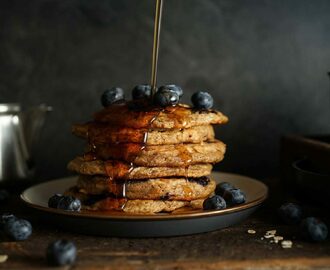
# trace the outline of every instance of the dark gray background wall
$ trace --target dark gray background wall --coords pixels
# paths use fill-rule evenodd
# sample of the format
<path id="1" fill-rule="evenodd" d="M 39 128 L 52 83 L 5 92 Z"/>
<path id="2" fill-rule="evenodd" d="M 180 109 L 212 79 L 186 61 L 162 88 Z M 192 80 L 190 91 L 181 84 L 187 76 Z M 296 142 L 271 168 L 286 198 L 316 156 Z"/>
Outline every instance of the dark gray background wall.
<path id="1" fill-rule="evenodd" d="M 217 128 L 218 137 L 229 145 L 226 159 L 218 169 L 256 176 L 274 175 L 278 173 L 279 136 L 289 133 L 330 133 L 330 98 L 329 81 L 326 74 L 330 69 L 330 1 L 326 0 L 179 0 L 165 0 L 165 8 L 160 51 L 159 84 L 176 83 L 184 88 L 186 102 L 194 91 L 206 88 L 215 98 L 215 107 L 230 116 L 230 123 L 224 127 Z M 128 93 L 135 84 L 149 82 L 153 24 L 154 0 L 100 0 L 96 1 L 80 0 L 65 1 L 45 0 L 12 0 L 0 2 L 0 102 L 20 102 L 26 107 L 44 102 L 55 107 L 49 118 L 37 149 L 38 167 L 38 178 L 45 179 L 67 175 L 66 163 L 82 151 L 82 142 L 70 135 L 70 124 L 89 120 L 92 113 L 100 108 L 99 98 L 104 88 L 121 85 Z"/>

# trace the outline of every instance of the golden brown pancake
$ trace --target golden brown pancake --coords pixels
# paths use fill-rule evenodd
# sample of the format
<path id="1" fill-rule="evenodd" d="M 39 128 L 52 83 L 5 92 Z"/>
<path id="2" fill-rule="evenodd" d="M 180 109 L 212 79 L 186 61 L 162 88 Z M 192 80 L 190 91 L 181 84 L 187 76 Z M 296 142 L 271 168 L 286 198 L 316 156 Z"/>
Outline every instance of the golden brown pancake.
<path id="1" fill-rule="evenodd" d="M 220 112 L 213 110 L 195 110 L 188 106 L 182 104 L 172 107 L 168 107 L 164 109 L 154 108 L 148 108 L 144 111 L 138 110 L 133 110 L 129 108 L 131 103 L 125 103 L 121 104 L 117 104 L 110 106 L 95 114 L 93 119 L 97 122 L 104 122 L 114 126 L 122 126 L 139 129 L 144 128 L 176 129 L 185 128 L 189 128 L 195 126 L 214 124 L 223 124 L 228 122 L 228 118 Z"/>
<path id="2" fill-rule="evenodd" d="M 159 145 L 185 143 L 201 143 L 199 142 L 214 140 L 214 128 L 210 125 L 196 126 L 184 129 L 150 129 L 144 128 L 138 129 L 123 127 L 118 127 L 102 123 L 90 122 L 90 123 L 79 125 L 77 124 L 73 126 L 72 131 L 74 135 L 88 140 L 94 143 L 103 144 L 126 143 L 143 143 L 147 145 Z"/>
<path id="3" fill-rule="evenodd" d="M 189 177 L 193 178 L 199 177 L 211 174 L 212 166 L 211 164 L 199 164 L 189 165 L 187 168 L 183 167 L 147 167 L 131 166 L 130 164 L 123 162 L 110 160 L 106 161 L 98 160 L 85 161 L 83 157 L 78 157 L 68 163 L 68 169 L 75 172 L 79 174 L 90 175 L 97 175 L 110 176 L 114 179 L 121 179 L 126 178 L 131 180 L 138 179 L 158 178 L 163 177 Z"/>
<path id="4" fill-rule="evenodd" d="M 90 203 L 90 197 L 92 196 L 78 192 L 74 186 L 64 194 L 69 195 L 76 197 L 81 200 L 82 204 L 82 209 L 94 211 L 105 211 L 116 210 L 123 211 L 127 213 L 138 214 L 150 214 L 162 212 L 170 212 L 184 207 L 188 207 L 196 209 L 201 209 L 204 201 L 206 198 L 196 200 L 188 201 L 182 201 L 174 200 L 170 201 L 166 200 L 144 200 L 116 199 L 112 197 L 108 197 L 102 198 L 98 200 L 93 199 Z"/>
<path id="5" fill-rule="evenodd" d="M 104 145 L 95 145 L 94 153 L 96 157 L 104 160 L 113 159 L 117 159 L 133 163 L 138 166 L 155 167 L 171 167 L 186 166 L 194 164 L 209 163 L 215 163 L 221 161 L 224 157 L 226 146 L 223 142 L 215 140 L 216 141 L 197 144 L 183 144 L 165 145 L 147 146 L 141 150 L 141 145 L 137 144 Z"/>
<path id="6" fill-rule="evenodd" d="M 160 178 L 144 180 L 121 181 L 117 182 L 111 181 L 108 177 L 100 176 L 92 176 L 80 175 L 77 183 L 77 187 L 80 192 L 83 193 L 94 195 L 110 193 L 118 197 L 122 197 L 124 193 L 127 199 L 147 199 L 160 200 L 158 199 L 167 200 L 180 200 L 189 201 L 207 197 L 215 190 L 215 181 L 210 179 L 209 177 L 193 178 Z"/>

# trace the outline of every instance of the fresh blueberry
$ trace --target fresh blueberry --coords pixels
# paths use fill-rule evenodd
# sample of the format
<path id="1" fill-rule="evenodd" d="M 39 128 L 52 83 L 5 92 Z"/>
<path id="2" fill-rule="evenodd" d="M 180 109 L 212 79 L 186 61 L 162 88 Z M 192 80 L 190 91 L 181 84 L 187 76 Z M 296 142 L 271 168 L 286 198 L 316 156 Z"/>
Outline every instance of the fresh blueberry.
<path id="1" fill-rule="evenodd" d="M 203 209 L 206 210 L 218 210 L 226 208 L 226 203 L 224 199 L 220 196 L 219 195 L 215 195 L 211 197 L 206 199 L 203 203 Z"/>
<path id="2" fill-rule="evenodd" d="M 61 194 L 54 194 L 53 196 L 49 198 L 48 203 L 48 207 L 53 208 L 58 208 L 59 202 L 63 199 L 63 195 Z"/>
<path id="3" fill-rule="evenodd" d="M 132 92 L 132 96 L 133 100 L 141 99 L 145 99 L 150 97 L 151 95 L 151 86 L 147 84 L 142 84 L 144 85 L 138 85 L 133 88 Z"/>
<path id="4" fill-rule="evenodd" d="M 224 192 L 227 190 L 229 190 L 235 188 L 233 185 L 227 182 L 222 182 L 218 184 L 217 185 L 215 190 L 215 194 L 222 196 L 223 196 Z"/>
<path id="5" fill-rule="evenodd" d="M 18 219 L 17 218 L 17 217 L 12 214 L 8 213 L 5 213 L 1 215 L 0 220 L 0 229 L 4 229 L 5 225 L 5 224 L 10 223 Z"/>
<path id="6" fill-rule="evenodd" d="M 212 108 L 213 104 L 213 99 L 211 95 L 207 92 L 199 91 L 192 95 L 191 100 L 193 104 L 196 109 L 208 109 Z"/>
<path id="7" fill-rule="evenodd" d="M 183 95 L 183 91 L 182 88 L 176 85 L 172 84 L 169 85 L 165 85 L 160 87 L 159 88 L 158 92 L 159 91 L 169 90 L 175 92 L 179 97 L 180 99 Z"/>
<path id="8" fill-rule="evenodd" d="M 301 222 L 300 227 L 302 234 L 306 239 L 317 242 L 324 241 L 327 237 L 328 233 L 328 229 L 326 225 L 321 221 L 318 219 L 314 217 L 308 217 Z"/>
<path id="9" fill-rule="evenodd" d="M 300 206 L 296 204 L 292 203 L 285 203 L 278 209 L 278 213 L 280 217 L 285 223 L 290 224 L 297 224 L 301 221 L 302 215 L 302 210 Z"/>
<path id="10" fill-rule="evenodd" d="M 5 223 L 4 228 L 5 234 L 14 240 L 19 241 L 26 240 L 32 233 L 32 227 L 30 222 L 26 220 L 22 219 L 16 219 L 16 220 L 9 222 Z"/>
<path id="11" fill-rule="evenodd" d="M 234 189 L 229 189 L 224 191 L 223 197 L 228 205 L 235 205 L 244 203 L 246 201 L 246 197 L 244 193 L 240 189 L 236 188 L 232 188 Z"/>
<path id="12" fill-rule="evenodd" d="M 8 201 L 10 197 L 10 195 L 8 191 L 4 189 L 1 189 L 0 192 L 0 203 L 4 203 Z"/>
<path id="13" fill-rule="evenodd" d="M 49 265 L 55 266 L 59 266 L 70 265 L 74 263 L 76 259 L 77 254 L 77 250 L 73 242 L 71 242 L 67 240 L 57 240 L 57 241 L 50 243 L 47 248 L 46 254 L 46 258 Z"/>
<path id="14" fill-rule="evenodd" d="M 107 107 L 114 103 L 119 101 L 124 100 L 124 92 L 122 88 L 117 87 L 113 87 L 113 88 L 105 90 L 101 97 L 101 102 L 104 107 Z"/>
<path id="15" fill-rule="evenodd" d="M 71 196 L 63 196 L 61 200 L 59 202 L 57 208 L 60 209 L 68 211 L 80 211 L 81 207 L 81 203 L 80 200 L 75 198 Z"/>
<path id="16" fill-rule="evenodd" d="M 179 103 L 179 97 L 176 93 L 176 92 L 170 90 L 166 90 L 160 91 L 158 90 L 154 96 L 154 101 L 155 105 L 162 106 L 160 107 L 173 106 Z"/>

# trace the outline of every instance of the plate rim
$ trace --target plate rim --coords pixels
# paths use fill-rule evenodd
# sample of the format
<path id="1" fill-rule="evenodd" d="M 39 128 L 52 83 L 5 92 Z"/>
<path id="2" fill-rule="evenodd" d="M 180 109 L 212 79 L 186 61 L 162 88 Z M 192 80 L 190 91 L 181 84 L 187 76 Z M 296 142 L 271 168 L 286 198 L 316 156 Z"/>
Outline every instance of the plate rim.
<path id="1" fill-rule="evenodd" d="M 131 220 L 138 221 L 169 220 L 182 219 L 201 218 L 217 216 L 224 215 L 237 212 L 254 207 L 263 203 L 268 197 L 269 190 L 266 184 L 259 180 L 246 176 L 238 174 L 223 172 L 216 172 L 216 171 L 211 174 L 220 174 L 230 176 L 238 176 L 243 177 L 256 182 L 261 185 L 264 190 L 264 194 L 258 198 L 247 203 L 219 210 L 206 210 L 187 213 L 158 214 L 136 214 L 114 215 L 110 215 L 100 214 L 100 212 L 96 212 L 90 211 L 87 216 L 86 211 L 78 212 L 73 212 L 57 209 L 55 209 L 43 206 L 30 202 L 24 195 L 27 191 L 40 185 L 43 185 L 48 183 L 70 178 L 74 178 L 75 176 L 64 177 L 43 182 L 32 186 L 26 189 L 20 194 L 20 198 L 23 203 L 32 208 L 38 210 L 49 213 L 79 218 L 104 219 L 109 220 Z"/>

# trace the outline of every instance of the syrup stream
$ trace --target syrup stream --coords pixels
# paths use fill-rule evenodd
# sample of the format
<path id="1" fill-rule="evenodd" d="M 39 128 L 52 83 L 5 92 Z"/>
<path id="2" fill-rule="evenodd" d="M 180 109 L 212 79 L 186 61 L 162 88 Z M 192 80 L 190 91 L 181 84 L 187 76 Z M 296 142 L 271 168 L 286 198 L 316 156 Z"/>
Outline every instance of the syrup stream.
<path id="1" fill-rule="evenodd" d="M 152 72 L 151 77 L 152 97 L 156 92 L 157 75 L 158 61 L 159 44 L 160 36 L 160 32 L 162 15 L 163 1 L 164 0 L 157 0 L 156 3 L 155 17 L 154 28 L 153 48 L 152 59 Z"/>

